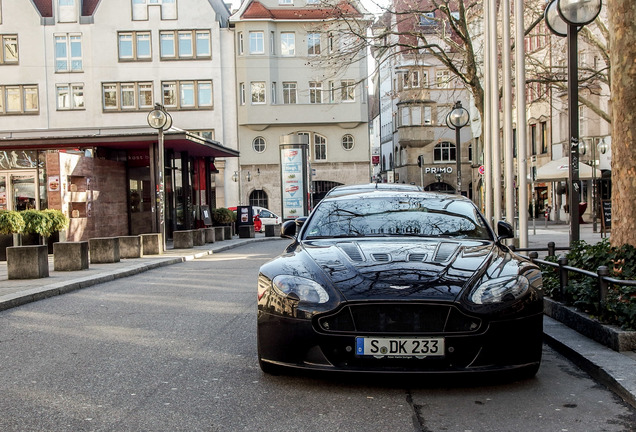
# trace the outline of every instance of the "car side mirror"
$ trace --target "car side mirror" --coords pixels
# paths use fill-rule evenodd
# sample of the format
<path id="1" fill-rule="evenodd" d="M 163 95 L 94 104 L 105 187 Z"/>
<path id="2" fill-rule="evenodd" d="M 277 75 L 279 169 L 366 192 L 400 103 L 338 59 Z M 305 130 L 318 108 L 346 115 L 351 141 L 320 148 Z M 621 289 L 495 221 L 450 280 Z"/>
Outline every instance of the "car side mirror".
<path id="1" fill-rule="evenodd" d="M 298 218 L 293 220 L 289 220 L 284 222 L 281 227 L 281 238 L 295 238 L 298 232 L 306 220 L 306 216 L 301 218 Z"/>
<path id="2" fill-rule="evenodd" d="M 507 222 L 502 220 L 497 223 L 497 237 L 498 235 L 497 241 L 499 242 L 505 239 L 512 238 L 514 238 L 514 230 L 511 224 Z"/>

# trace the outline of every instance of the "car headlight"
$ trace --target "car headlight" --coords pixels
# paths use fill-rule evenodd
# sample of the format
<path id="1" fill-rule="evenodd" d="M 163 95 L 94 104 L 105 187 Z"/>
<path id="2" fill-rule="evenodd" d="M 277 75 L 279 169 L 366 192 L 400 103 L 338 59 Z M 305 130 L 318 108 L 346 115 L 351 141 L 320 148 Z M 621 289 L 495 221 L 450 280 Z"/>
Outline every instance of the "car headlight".
<path id="1" fill-rule="evenodd" d="M 472 290 L 469 296 L 470 301 L 476 304 L 489 304 L 516 300 L 525 294 L 529 288 L 529 281 L 525 276 L 520 275 L 516 276 L 498 278 L 486 281 Z"/>
<path id="2" fill-rule="evenodd" d="M 274 288 L 284 296 L 294 293 L 299 297 L 300 301 L 323 304 L 329 300 L 329 296 L 326 290 L 319 284 L 312 280 L 296 276 L 280 275 L 275 277 L 272 281 Z"/>

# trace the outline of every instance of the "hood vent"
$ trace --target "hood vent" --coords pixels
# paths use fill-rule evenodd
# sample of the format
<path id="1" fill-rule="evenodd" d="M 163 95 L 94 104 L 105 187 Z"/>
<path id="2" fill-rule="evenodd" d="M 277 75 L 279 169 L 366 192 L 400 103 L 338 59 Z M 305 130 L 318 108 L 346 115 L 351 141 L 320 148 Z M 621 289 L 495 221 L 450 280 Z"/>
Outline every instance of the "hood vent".
<path id="1" fill-rule="evenodd" d="M 423 262 L 426 260 L 427 256 L 427 254 L 425 253 L 413 253 L 408 256 L 408 261 L 411 262 Z"/>
<path id="2" fill-rule="evenodd" d="M 435 262 L 445 262 L 453 255 L 457 248 L 457 244 L 453 243 L 440 243 L 435 253 L 433 260 Z"/>
<path id="3" fill-rule="evenodd" d="M 357 262 L 363 262 L 364 258 L 358 246 L 354 243 L 341 243 L 337 245 L 348 255 L 348 256 L 352 261 Z"/>
<path id="4" fill-rule="evenodd" d="M 375 261 L 382 262 L 388 262 L 390 261 L 390 257 L 389 254 L 383 253 L 376 253 L 372 254 L 372 256 Z"/>

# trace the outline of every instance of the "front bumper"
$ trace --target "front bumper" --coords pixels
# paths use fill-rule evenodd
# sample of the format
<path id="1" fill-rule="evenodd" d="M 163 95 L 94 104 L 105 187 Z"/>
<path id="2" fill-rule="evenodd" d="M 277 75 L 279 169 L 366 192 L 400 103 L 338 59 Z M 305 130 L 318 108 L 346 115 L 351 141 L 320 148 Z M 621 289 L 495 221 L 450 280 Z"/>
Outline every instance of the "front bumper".
<path id="1" fill-rule="evenodd" d="M 258 321 L 259 357 L 261 361 L 281 366 L 306 369 L 360 372 L 405 373 L 461 373 L 503 371 L 525 368 L 539 364 L 542 352 L 543 314 L 539 313 L 527 317 L 494 321 L 483 321 L 477 332 L 397 335 L 392 336 L 441 336 L 445 338 L 445 353 L 443 357 L 414 358 L 360 357 L 355 354 L 355 337 L 375 335 L 359 333 L 337 334 L 324 332 L 316 325 L 316 321 L 281 316 L 260 311 Z"/>

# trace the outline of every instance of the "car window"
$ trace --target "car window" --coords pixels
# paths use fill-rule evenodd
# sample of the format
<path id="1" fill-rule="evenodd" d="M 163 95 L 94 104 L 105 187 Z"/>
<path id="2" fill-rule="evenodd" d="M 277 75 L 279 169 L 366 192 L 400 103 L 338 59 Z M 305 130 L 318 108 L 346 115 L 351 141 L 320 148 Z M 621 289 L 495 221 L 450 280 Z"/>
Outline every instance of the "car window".
<path id="1" fill-rule="evenodd" d="M 305 238 L 320 237 L 368 236 L 403 235 L 432 236 L 442 236 L 477 239 L 491 239 L 490 233 L 474 204 L 468 201 L 443 198 L 427 198 L 407 196 L 401 197 L 377 197 L 370 196 L 358 196 L 354 199 L 335 199 L 321 202 L 308 222 L 304 232 Z"/>
<path id="2" fill-rule="evenodd" d="M 261 218 L 270 218 L 274 217 L 271 212 L 270 212 L 266 210 L 261 210 L 260 214 Z"/>

